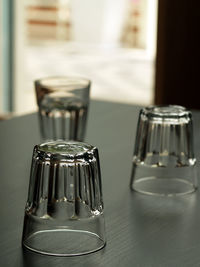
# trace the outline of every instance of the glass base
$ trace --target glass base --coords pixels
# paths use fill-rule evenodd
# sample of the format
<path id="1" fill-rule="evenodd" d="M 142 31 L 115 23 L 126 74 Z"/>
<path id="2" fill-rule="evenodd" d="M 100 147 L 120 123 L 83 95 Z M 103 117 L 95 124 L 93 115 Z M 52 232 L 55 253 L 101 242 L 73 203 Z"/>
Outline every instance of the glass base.
<path id="1" fill-rule="evenodd" d="M 82 255 L 94 252 L 104 247 L 106 242 L 100 238 L 97 234 L 87 231 L 78 230 L 62 229 L 57 229 L 55 230 L 49 230 L 39 231 L 31 235 L 25 240 L 23 241 L 23 245 L 27 248 L 35 252 L 36 252 L 48 255 L 61 256 L 71 256 Z"/>
<path id="2" fill-rule="evenodd" d="M 183 195 L 194 192 L 197 188 L 195 185 L 183 179 L 177 178 L 172 178 L 152 177 L 146 177 L 144 178 L 140 178 L 134 181 L 132 185 L 131 186 L 132 189 L 138 192 L 150 195 L 169 196 Z"/>

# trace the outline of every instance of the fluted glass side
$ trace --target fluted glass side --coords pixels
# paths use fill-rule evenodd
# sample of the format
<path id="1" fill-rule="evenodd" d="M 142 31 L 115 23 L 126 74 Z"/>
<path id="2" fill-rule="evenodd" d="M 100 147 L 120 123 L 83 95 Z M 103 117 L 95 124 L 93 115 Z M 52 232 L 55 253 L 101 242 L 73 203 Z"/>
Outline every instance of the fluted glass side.
<path id="1" fill-rule="evenodd" d="M 150 194 L 169 195 L 185 194 L 195 191 L 197 187 L 196 160 L 194 156 L 193 145 L 193 136 L 192 113 L 181 106 L 166 106 L 162 107 L 152 106 L 141 110 L 139 117 L 135 145 L 135 149 L 133 157 L 133 164 L 131 180 L 131 188 L 140 192 Z"/>
<path id="2" fill-rule="evenodd" d="M 24 246 L 32 250 L 46 254 L 65 256 L 70 255 L 79 255 L 89 253 L 97 250 L 101 248 L 105 245 L 105 236 L 101 179 L 98 152 L 96 148 L 84 143 L 74 142 L 62 142 L 57 141 L 43 144 L 34 148 L 30 179 L 28 198 L 25 210 L 23 241 Z"/>

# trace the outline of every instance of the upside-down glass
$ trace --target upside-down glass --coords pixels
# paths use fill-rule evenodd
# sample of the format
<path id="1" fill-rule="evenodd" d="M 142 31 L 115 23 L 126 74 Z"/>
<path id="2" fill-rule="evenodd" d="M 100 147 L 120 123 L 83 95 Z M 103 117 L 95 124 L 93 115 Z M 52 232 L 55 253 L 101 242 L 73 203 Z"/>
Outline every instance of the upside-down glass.
<path id="1" fill-rule="evenodd" d="M 152 106 L 142 109 L 139 116 L 133 161 L 131 181 L 131 188 L 139 192 L 154 195 L 165 195 L 169 196 L 187 194 L 195 191 L 197 187 L 196 158 L 195 160 L 193 149 L 193 134 L 192 113 L 181 106 L 169 105 L 171 106 Z"/>
<path id="2" fill-rule="evenodd" d="M 36 92 L 37 102 L 39 109 L 39 116 L 41 133 L 43 140 L 56 140 L 60 139 L 65 140 L 73 140 L 82 141 L 84 140 L 89 102 L 89 96 L 91 81 L 80 77 L 60 77 L 52 77 L 40 79 L 35 81 L 35 86 Z"/>
<path id="3" fill-rule="evenodd" d="M 104 247 L 105 243 L 105 237 L 103 205 L 101 179 L 98 150 L 89 144 L 73 141 L 68 142 L 64 141 L 54 141 L 35 146 L 33 154 L 28 197 L 27 203 L 25 209 L 24 225 L 22 242 L 25 247 L 33 251 L 49 255 L 66 256 L 81 255 L 96 251 Z"/>

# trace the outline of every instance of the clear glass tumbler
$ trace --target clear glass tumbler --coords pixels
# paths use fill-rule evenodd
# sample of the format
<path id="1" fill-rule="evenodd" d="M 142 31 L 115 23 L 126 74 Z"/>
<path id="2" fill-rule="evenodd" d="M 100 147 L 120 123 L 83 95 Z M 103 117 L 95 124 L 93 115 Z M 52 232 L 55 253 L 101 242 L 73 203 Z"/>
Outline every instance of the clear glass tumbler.
<path id="1" fill-rule="evenodd" d="M 69 256 L 85 254 L 99 250 L 105 246 L 105 234 L 103 208 L 102 190 L 100 169 L 98 152 L 97 148 L 85 143 L 73 141 L 68 142 L 64 141 L 54 141 L 35 146 L 33 154 L 28 197 L 27 203 L 25 209 L 24 225 L 22 241 L 23 245 L 30 250 L 44 254 L 62 256 Z"/>
<path id="2" fill-rule="evenodd" d="M 89 96 L 91 81 L 80 77 L 48 77 L 50 78 L 45 78 L 35 81 L 35 86 L 36 92 L 37 102 L 39 109 L 39 116 L 41 133 L 43 140 L 56 140 L 60 139 L 65 140 L 70 140 L 83 141 L 85 133 L 86 128 L 87 116 L 89 104 Z"/>
<path id="3" fill-rule="evenodd" d="M 130 184 L 132 189 L 139 192 L 154 195 L 164 195 L 169 196 L 180 195 L 190 193 L 195 191 L 197 187 L 197 178 L 196 161 L 193 150 L 193 134 L 192 113 L 181 106 L 169 105 L 171 106 L 152 106 L 142 109 L 140 112 L 135 143 L 135 149 L 133 159 L 132 175 Z"/>

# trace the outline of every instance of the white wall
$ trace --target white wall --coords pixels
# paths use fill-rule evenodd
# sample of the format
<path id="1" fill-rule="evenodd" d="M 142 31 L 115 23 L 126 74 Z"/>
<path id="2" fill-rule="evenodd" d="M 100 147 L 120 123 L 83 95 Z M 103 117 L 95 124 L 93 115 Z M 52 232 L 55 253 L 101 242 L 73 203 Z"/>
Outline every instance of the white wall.
<path id="1" fill-rule="evenodd" d="M 129 0 L 73 0 L 70 1 L 71 11 L 72 29 L 73 35 L 72 37 L 74 41 L 80 42 L 95 43 L 116 45 L 120 39 L 122 27 L 128 6 Z"/>
<path id="2" fill-rule="evenodd" d="M 147 3 L 147 30 L 146 34 L 147 44 L 147 50 L 149 54 L 149 56 L 155 58 L 156 54 L 156 50 L 157 34 L 157 20 L 158 4 L 158 0 L 148 0 Z"/>
<path id="3" fill-rule="evenodd" d="M 105 2 L 108 0 L 73 0 L 70 2 L 71 10 L 71 15 L 72 29 L 73 37 L 72 35 L 73 40 L 78 42 L 97 43 L 102 42 L 102 27 L 104 16 L 104 12 Z"/>
<path id="4" fill-rule="evenodd" d="M 102 28 L 103 35 L 102 36 L 102 41 L 107 44 L 112 44 L 114 45 L 118 43 L 120 39 L 122 33 L 122 29 L 124 22 L 126 16 L 128 11 L 127 11 L 129 0 L 107 0 L 105 3 L 103 16 L 104 16 Z"/>
<path id="5" fill-rule="evenodd" d="M 73 37 L 72 35 L 73 40 L 79 42 L 96 43 L 116 45 L 120 39 L 125 22 L 128 17 L 130 11 L 128 9 L 130 4 L 130 0 L 70 0 L 71 11 L 72 27 Z M 141 16 L 139 20 L 140 33 L 138 41 L 141 47 L 145 47 L 151 55 L 155 55 L 156 45 L 156 35 L 157 13 L 157 4 L 158 0 L 142 0 L 138 1 L 138 5 L 141 10 Z"/>

